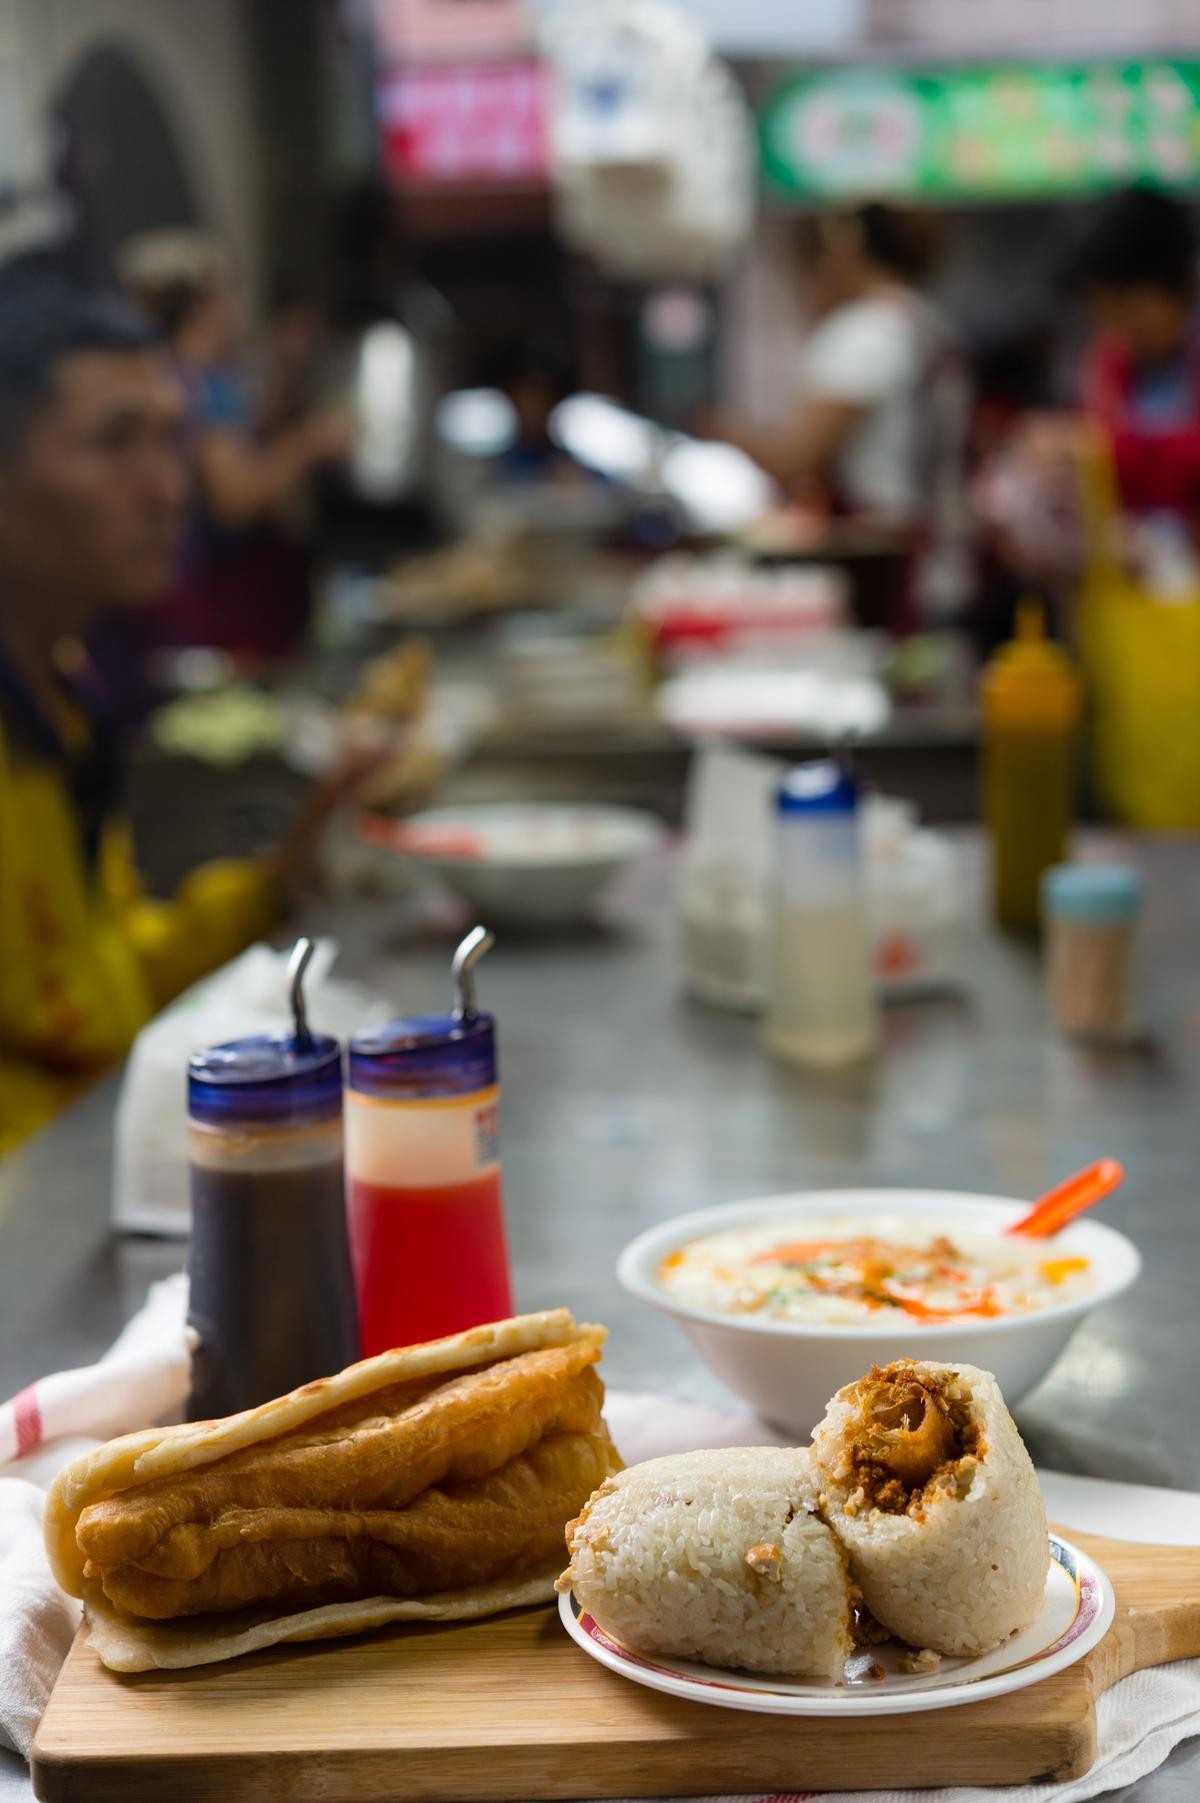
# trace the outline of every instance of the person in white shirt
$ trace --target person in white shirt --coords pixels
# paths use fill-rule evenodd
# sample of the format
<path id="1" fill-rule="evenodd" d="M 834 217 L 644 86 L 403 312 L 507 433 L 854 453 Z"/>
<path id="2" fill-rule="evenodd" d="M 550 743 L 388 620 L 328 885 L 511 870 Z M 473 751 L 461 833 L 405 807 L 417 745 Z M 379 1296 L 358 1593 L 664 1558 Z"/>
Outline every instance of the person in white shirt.
<path id="1" fill-rule="evenodd" d="M 866 520 L 895 543 L 898 558 L 906 565 L 908 624 L 946 618 L 960 607 L 967 586 L 965 464 L 970 392 L 956 344 L 943 316 L 917 286 L 931 270 L 935 245 L 927 220 L 889 204 L 873 203 L 806 221 L 804 246 L 812 326 L 802 350 L 801 409 L 785 429 L 767 435 L 717 429 L 745 449 L 800 505 Z"/>

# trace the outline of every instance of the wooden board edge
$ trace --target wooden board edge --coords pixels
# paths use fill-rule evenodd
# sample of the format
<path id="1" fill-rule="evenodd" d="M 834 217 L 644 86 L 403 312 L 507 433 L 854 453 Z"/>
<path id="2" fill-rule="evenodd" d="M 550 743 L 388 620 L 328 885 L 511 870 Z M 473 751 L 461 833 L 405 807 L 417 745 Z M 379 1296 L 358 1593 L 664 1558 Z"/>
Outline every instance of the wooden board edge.
<path id="1" fill-rule="evenodd" d="M 511 1799 L 617 1798 L 691 1796 L 706 1788 L 729 1791 L 845 1790 L 897 1784 L 1012 1783 L 1069 1779 L 1084 1774 L 1095 1757 L 1096 1729 L 1091 1687 L 1081 1664 L 1048 1680 L 1037 1719 L 1018 1729 L 1007 1697 L 930 1713 L 832 1723 L 822 1718 L 764 1718 L 638 1693 L 674 1716 L 695 1718 L 695 1730 L 684 1740 L 637 1734 L 624 1738 L 572 1740 L 568 1721 L 550 1741 L 533 1734 L 497 1746 L 400 1747 L 366 1744 L 329 1751 L 259 1747 L 229 1752 L 136 1755 L 125 1746 L 107 1756 L 78 1752 L 68 1744 L 69 1721 L 49 1725 L 34 1747 L 34 1792 L 45 1803 L 194 1803 L 324 1803 L 337 1796 L 359 1803 L 511 1803 Z M 598 1670 L 595 1675 L 621 1692 L 629 1688 L 621 1679 Z M 81 1634 L 72 1655 L 95 1660 Z"/>
<path id="2" fill-rule="evenodd" d="M 940 1744 L 927 1766 L 895 1761 L 885 1747 L 874 1765 L 848 1767 L 844 1745 L 822 1751 L 819 1744 L 793 1752 L 765 1739 L 757 1749 L 706 1745 L 702 1779 L 692 1770 L 680 1774 L 680 1747 L 664 1743 L 623 1755 L 618 1765 L 605 1766 L 602 1748 L 512 1748 L 512 1757 L 493 1761 L 485 1779 L 480 1776 L 478 1754 L 451 1749 L 398 1753 L 344 1751 L 324 1756 L 216 1756 L 189 1773 L 187 1766 L 170 1760 L 34 1761 L 34 1793 L 41 1803 L 148 1803 L 168 1796 L 175 1803 L 325 1803 L 336 1796 L 358 1803 L 511 1803 L 515 1797 L 561 1803 L 584 1796 L 609 1799 L 690 1797 L 702 1787 L 734 1795 L 811 1790 L 830 1792 L 876 1788 L 1064 1782 L 1084 1775 L 1095 1761 L 1096 1743 L 1095 1713 L 1089 1709 L 1081 1716 L 1033 1730 L 1023 1766 L 1013 1765 L 1011 1734 Z M 992 1761 L 1000 1738 L 1004 1740 L 1002 1771 Z"/>

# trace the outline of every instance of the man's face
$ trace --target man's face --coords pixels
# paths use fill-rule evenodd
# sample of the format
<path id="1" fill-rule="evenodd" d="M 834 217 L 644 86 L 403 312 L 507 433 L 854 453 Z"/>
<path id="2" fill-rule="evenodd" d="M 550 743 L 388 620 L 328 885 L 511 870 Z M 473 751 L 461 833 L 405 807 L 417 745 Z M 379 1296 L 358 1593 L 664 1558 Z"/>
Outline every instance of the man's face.
<path id="1" fill-rule="evenodd" d="M 57 365 L 47 400 L 31 419 L 18 446 L 0 461 L 0 565 L 8 582 L 45 597 L 47 605 L 63 615 L 62 624 L 81 625 L 104 606 L 152 601 L 168 588 L 184 518 L 188 481 L 182 447 L 183 398 L 163 354 L 156 350 L 86 350 L 64 356 Z"/>

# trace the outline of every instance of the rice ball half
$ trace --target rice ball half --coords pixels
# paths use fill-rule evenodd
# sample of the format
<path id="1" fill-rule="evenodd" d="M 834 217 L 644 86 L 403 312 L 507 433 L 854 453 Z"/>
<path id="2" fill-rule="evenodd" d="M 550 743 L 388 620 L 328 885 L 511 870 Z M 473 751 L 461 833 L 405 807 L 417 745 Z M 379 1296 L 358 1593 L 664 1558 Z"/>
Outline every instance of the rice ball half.
<path id="1" fill-rule="evenodd" d="M 837 1392 L 814 1436 L 813 1452 L 819 1476 L 821 1512 L 849 1554 L 851 1570 L 869 1610 L 884 1627 L 913 1646 L 964 1657 L 981 1654 L 1034 1621 L 1042 1608 L 1049 1558 L 1045 1507 L 1034 1468 L 993 1375 L 974 1367 L 905 1359 L 873 1372 Z"/>
<path id="2" fill-rule="evenodd" d="M 851 1640 L 851 1590 L 845 1555 L 836 1538 L 813 1512 L 813 1470 L 808 1450 L 765 1448 L 696 1452 L 654 1459 L 624 1470 L 603 1483 L 566 1531 L 571 1563 L 559 1582 L 608 1631 L 633 1651 L 694 1659 L 708 1664 L 778 1675 L 841 1679 Z"/>

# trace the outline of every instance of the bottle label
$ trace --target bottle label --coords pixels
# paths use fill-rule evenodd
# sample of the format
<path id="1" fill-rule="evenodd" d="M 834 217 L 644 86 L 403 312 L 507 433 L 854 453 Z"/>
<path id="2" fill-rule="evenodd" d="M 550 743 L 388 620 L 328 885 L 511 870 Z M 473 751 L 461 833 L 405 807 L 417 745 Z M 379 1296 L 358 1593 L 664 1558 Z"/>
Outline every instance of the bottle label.
<path id="1" fill-rule="evenodd" d="M 499 1161 L 499 1106 L 498 1093 L 495 1093 L 494 1100 L 477 1106 L 474 1117 L 476 1169 L 481 1171 L 489 1168 Z"/>
<path id="2" fill-rule="evenodd" d="M 499 1167 L 499 1090 L 496 1086 L 461 1097 L 398 1099 L 363 1096 L 349 1090 L 345 1098 L 346 1163 L 349 1177 L 365 1182 L 390 1186 L 435 1187 L 461 1184 L 494 1172 Z"/>

